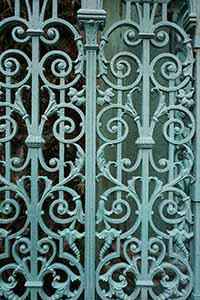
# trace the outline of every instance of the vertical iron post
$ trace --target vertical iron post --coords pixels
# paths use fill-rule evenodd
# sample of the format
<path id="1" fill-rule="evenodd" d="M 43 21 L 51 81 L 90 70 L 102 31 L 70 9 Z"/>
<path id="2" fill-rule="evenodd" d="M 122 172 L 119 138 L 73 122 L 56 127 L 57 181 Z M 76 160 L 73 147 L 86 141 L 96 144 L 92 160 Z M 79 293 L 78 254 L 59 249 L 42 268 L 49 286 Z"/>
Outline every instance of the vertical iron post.
<path id="1" fill-rule="evenodd" d="M 95 218 L 96 212 L 96 112 L 97 84 L 96 80 L 97 76 L 97 54 L 98 50 L 97 35 L 100 28 L 104 23 L 106 17 L 106 13 L 104 10 L 96 8 L 95 10 L 92 4 L 91 8 L 87 8 L 79 10 L 78 17 L 85 30 L 86 38 L 85 50 L 86 68 L 86 177 L 85 200 L 85 300 L 95 300 L 95 268 L 96 246 L 95 240 L 96 238 L 96 228 L 95 224 L 96 222 Z"/>

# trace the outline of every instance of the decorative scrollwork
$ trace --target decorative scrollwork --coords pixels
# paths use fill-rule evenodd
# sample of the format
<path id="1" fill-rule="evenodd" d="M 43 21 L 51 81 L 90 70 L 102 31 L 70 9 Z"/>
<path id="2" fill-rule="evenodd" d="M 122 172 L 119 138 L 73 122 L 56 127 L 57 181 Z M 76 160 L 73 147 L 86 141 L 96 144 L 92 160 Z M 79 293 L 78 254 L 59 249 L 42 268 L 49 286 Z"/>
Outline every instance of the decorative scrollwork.
<path id="1" fill-rule="evenodd" d="M 125 3 L 126 18 L 113 24 L 104 32 L 100 43 L 99 60 L 99 76 L 105 91 L 113 91 L 112 99 L 98 101 L 97 132 L 100 140 L 97 155 L 98 170 L 97 179 L 100 186 L 97 214 L 97 222 L 99 245 L 99 259 L 97 269 L 97 291 L 100 299 L 145 299 L 178 299 L 187 300 L 192 290 L 193 276 L 190 264 L 189 244 L 194 235 L 192 226 L 193 222 L 190 187 L 194 180 L 192 173 L 194 158 L 192 140 L 195 134 L 195 120 L 192 109 L 194 104 L 193 71 L 194 58 L 190 39 L 181 27 L 167 20 L 167 1 L 140 2 L 132 0 Z M 120 42 L 116 52 L 106 50 L 115 33 Z M 118 212 L 123 213 L 123 219 L 118 219 L 115 208 L 115 203 L 120 204 Z M 110 191 L 115 191 L 116 195 L 109 200 Z M 177 50 L 172 40 L 177 42 Z M 129 196 L 124 198 L 125 190 Z M 122 210 L 122 205 L 128 209 Z M 129 220 L 126 212 L 131 216 Z"/>
<path id="2" fill-rule="evenodd" d="M 0 298 L 7 300 L 48 299 L 80 299 L 83 293 L 84 281 L 83 252 L 81 248 L 85 236 L 84 227 L 85 219 L 84 206 L 82 200 L 83 192 L 78 185 L 84 187 L 84 169 L 85 155 L 84 150 L 85 114 L 80 102 L 80 89 L 85 102 L 85 88 L 83 80 L 85 54 L 82 37 L 74 25 L 60 17 L 57 0 L 45 1 L 16 0 L 11 4 L 14 6 L 12 10 L 13 16 L 3 19 L 0 23 L 1 35 L 10 41 L 1 47 L 0 60 L 0 145 L 1 149 L 0 168 L 0 257 L 4 264 L 0 263 Z M 56 150 L 51 153 L 47 153 L 47 149 L 53 148 L 49 144 L 54 145 Z M 74 50 L 70 52 L 71 42 L 74 43 Z M 76 90 L 78 98 L 72 93 Z M 65 35 L 66 43 L 62 42 Z"/>
<path id="3" fill-rule="evenodd" d="M 79 10 L 79 19 L 84 33 L 79 33 L 75 25 L 70 24 L 59 10 L 58 0 L 16 0 L 11 2 L 13 15 L 0 21 L 0 34 L 10 42 L 1 45 L 0 62 L 0 268 L 0 297 L 4 300 L 81 300 L 84 296 L 88 300 L 95 298 L 94 283 L 96 279 L 96 297 L 103 300 L 170 300 L 186 300 L 190 297 L 193 286 L 193 273 L 190 261 L 190 244 L 194 236 L 191 186 L 195 179 L 192 174 L 195 160 L 192 142 L 196 131 L 193 110 L 195 103 L 195 90 L 193 86 L 193 73 L 194 59 L 191 39 L 182 27 L 168 20 L 167 11 L 172 1 L 147 1 L 129 0 L 123 1 L 125 18 L 109 26 L 102 35 L 98 32 L 105 20 L 104 10 Z M 102 1 L 87 1 L 95 8 L 103 7 Z M 117 41 L 116 47 L 110 47 L 113 40 Z"/>

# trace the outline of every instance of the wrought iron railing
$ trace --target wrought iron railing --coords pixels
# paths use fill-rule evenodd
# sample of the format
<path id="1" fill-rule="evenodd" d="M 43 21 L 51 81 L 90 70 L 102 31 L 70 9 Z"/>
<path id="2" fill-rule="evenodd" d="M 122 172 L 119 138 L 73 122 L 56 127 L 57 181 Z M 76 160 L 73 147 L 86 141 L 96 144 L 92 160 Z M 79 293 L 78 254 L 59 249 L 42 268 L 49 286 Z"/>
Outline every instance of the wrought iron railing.
<path id="1" fill-rule="evenodd" d="M 76 299 L 95 300 L 99 299 L 148 300 L 200 300 L 200 242 L 199 237 L 200 215 L 199 195 L 200 191 L 200 173 L 198 165 L 200 158 L 200 131 L 199 108 L 200 46 L 197 17 L 200 10 L 198 1 L 136 0 L 116 1 L 114 5 L 121 5 L 121 15 L 116 22 L 111 20 L 107 10 L 110 25 L 106 27 L 106 1 L 84 0 L 78 14 L 78 25 L 67 21 L 62 10 L 60 16 L 61 0 L 14 0 L 10 5 L 12 12 L 0 21 L 0 34 L 4 41 L 0 46 L 0 147 L 1 151 L 0 198 L 0 300 L 41 300 Z"/>

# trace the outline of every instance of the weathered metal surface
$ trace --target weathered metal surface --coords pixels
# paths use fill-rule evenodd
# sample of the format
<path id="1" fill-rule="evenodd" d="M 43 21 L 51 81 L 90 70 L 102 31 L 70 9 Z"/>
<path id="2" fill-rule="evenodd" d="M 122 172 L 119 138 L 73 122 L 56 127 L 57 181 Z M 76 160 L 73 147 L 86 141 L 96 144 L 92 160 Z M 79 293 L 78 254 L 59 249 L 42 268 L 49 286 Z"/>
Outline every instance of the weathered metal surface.
<path id="1" fill-rule="evenodd" d="M 100 108 L 97 117 L 97 130 L 101 145 L 97 149 L 98 180 L 104 180 L 105 184 L 98 203 L 97 216 L 98 231 L 97 238 L 102 241 L 97 268 L 97 291 L 100 299 L 189 299 L 193 286 L 193 275 L 190 259 L 190 252 L 189 243 L 193 238 L 193 220 L 190 187 L 193 182 L 192 170 L 194 162 L 194 151 L 191 143 L 195 133 L 195 120 L 192 112 L 194 103 L 193 70 L 194 60 L 191 40 L 188 34 L 176 24 L 168 20 L 167 1 L 125 1 L 125 18 L 113 24 L 103 35 L 101 39 L 98 59 L 99 63 L 99 76 L 104 83 L 105 92 L 101 91 L 99 100 Z M 109 50 L 105 56 L 105 48 L 109 48 L 109 42 L 117 31 L 121 32 L 122 51 L 115 53 L 107 59 Z M 127 147 L 132 147 L 127 157 Z M 163 137 L 159 136 L 160 131 Z"/>
<path id="2" fill-rule="evenodd" d="M 179 25 L 169 18 L 169 7 L 173 1 L 157 0 L 153 1 L 125 0 L 121 9 L 124 16 L 101 33 L 105 23 L 106 13 L 103 9 L 103 1 L 83 0 L 78 15 L 82 36 L 76 27 L 58 16 L 59 1 L 15 0 L 14 16 L 0 21 L 0 33 L 6 30 L 11 37 L 13 46 L 0 52 L 0 85 L 1 89 L 0 110 L 0 145 L 2 153 L 0 183 L 0 241 L 1 245 L 0 260 L 0 299 L 11 300 L 103 299 L 144 300 L 200 300 L 199 226 L 200 222 L 199 181 L 200 177 L 198 165 L 200 140 L 199 133 L 200 124 L 198 113 L 200 92 L 194 83 L 194 76 L 200 77 L 200 61 L 198 32 L 194 39 L 197 56 L 195 68 L 192 38 L 189 32 L 195 35 L 196 14 L 198 1 L 183 1 L 180 8 L 185 12 L 185 20 Z M 26 138 L 24 142 L 26 149 L 23 160 L 11 149 L 21 125 L 25 128 Z M 52 139 L 56 139 L 57 151 L 48 162 L 45 157 L 45 144 L 49 141 L 45 132 L 50 123 L 52 127 Z M 66 35 L 73 35 L 76 51 L 73 58 L 59 45 L 66 42 Z M 121 50 L 115 53 L 109 44 L 116 37 L 119 41 Z M 84 196 L 77 187 L 80 183 L 86 187 Z M 72 148 L 76 156 L 71 158 L 68 151 Z M 20 50 L 20 45 L 27 45 L 27 50 Z M 49 2 L 51 14 L 46 13 Z"/>
<path id="3" fill-rule="evenodd" d="M 1 235 L 5 242 L 4 252 L 0 257 L 7 260 L 2 261 L 0 273 L 0 291 L 1 299 L 78 299 L 83 291 L 84 279 L 83 264 L 83 253 L 79 247 L 83 241 L 84 233 L 83 225 L 84 221 L 83 203 L 78 190 L 71 187 L 73 180 L 84 180 L 85 176 L 83 169 L 85 154 L 80 142 L 85 133 L 85 115 L 76 103 L 77 97 L 75 87 L 82 77 L 84 62 L 84 49 L 82 37 L 72 25 L 57 15 L 58 4 L 56 0 L 51 1 L 51 14 L 46 20 L 46 13 L 48 1 L 21 1 L 15 0 L 15 16 L 3 20 L 0 24 L 1 31 L 11 31 L 13 48 L 7 49 L 1 53 L 0 61 L 1 65 L 1 81 L 0 85 L 3 93 L 0 104 L 5 115 L 1 115 L 1 142 L 6 148 L 5 162 L 1 162 L 5 169 L 4 175 L 0 177 L 1 185 L 0 189 L 1 195 L 4 199 L 1 203 Z M 26 128 L 27 136 L 25 141 L 26 147 L 26 157 L 22 162 L 20 158 L 11 156 L 11 151 L 14 136 L 19 128 L 16 120 L 22 119 Z M 49 138 L 45 132 L 51 118 L 55 119 L 51 129 L 53 133 L 51 139 L 55 139 L 58 149 L 50 161 L 46 161 L 45 154 L 45 144 Z M 75 60 L 60 48 L 64 35 L 73 35 L 77 54 Z M 24 218 L 23 227 L 17 230 L 11 225 L 11 231 L 5 231 L 9 224 L 16 224 L 20 222 L 20 218 Z M 75 158 L 70 162 L 68 149 L 73 146 L 76 154 Z M 17 49 L 21 44 L 25 44 L 24 50 Z M 42 111 L 42 100 L 46 105 Z M 48 50 L 44 53 L 45 45 Z M 27 106 L 31 102 L 31 108 Z"/>

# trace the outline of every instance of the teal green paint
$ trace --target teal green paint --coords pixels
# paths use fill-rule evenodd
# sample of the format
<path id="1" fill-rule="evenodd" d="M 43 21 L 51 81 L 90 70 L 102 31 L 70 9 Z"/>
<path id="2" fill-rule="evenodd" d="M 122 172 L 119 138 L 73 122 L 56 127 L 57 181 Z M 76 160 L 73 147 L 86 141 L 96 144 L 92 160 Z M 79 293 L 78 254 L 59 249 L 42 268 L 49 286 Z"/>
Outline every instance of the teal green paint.
<path id="1" fill-rule="evenodd" d="M 196 125 L 195 148 L 196 163 L 195 166 L 195 175 L 196 179 L 195 183 L 193 199 L 194 200 L 193 204 L 194 220 L 194 242 L 191 246 L 191 250 L 193 254 L 193 260 L 192 258 L 193 263 L 194 275 L 194 289 L 193 294 L 191 298 L 193 300 L 200 300 L 200 238 L 199 234 L 200 222 L 200 197 L 199 199 L 200 191 L 200 171 L 199 167 L 200 153 L 200 121 L 199 117 L 200 97 L 200 87 L 198 83 L 198 79 L 200 75 L 200 49 L 199 36 L 200 24 L 199 17 L 196 30 L 195 29 L 194 45 L 196 56 L 196 61 L 195 76 L 196 82 L 195 86 L 196 90 L 196 104 L 195 109 Z M 197 16 L 200 16 L 200 8 L 197 4 Z"/>
<path id="2" fill-rule="evenodd" d="M 126 19 L 122 20 L 111 25 L 103 35 L 100 43 L 99 62 L 99 75 L 106 89 L 110 88 L 115 96 L 108 102 L 103 103 L 97 118 L 97 128 L 98 136 L 101 142 L 97 152 L 98 178 L 106 178 L 112 187 L 102 191 L 97 209 L 97 223 L 99 227 L 98 238 L 104 241 L 100 254 L 97 269 L 97 293 L 101 299 L 168 299 L 187 299 L 192 295 L 193 281 L 193 274 L 189 260 L 190 255 L 186 246 L 186 242 L 192 240 L 193 234 L 191 209 L 192 205 L 187 186 L 183 181 L 185 175 L 190 177 L 194 159 L 191 143 L 195 130 L 195 121 L 191 111 L 185 107 L 181 93 L 188 93 L 188 98 L 193 96 L 192 78 L 193 64 L 192 49 L 186 33 L 178 26 L 167 21 L 167 7 L 165 1 L 155 1 L 153 5 L 151 1 L 125 1 Z M 136 161 L 131 161 L 125 156 L 127 152 L 120 153 L 122 157 L 121 167 L 123 171 L 129 173 L 129 180 L 125 180 L 126 176 L 120 176 L 112 170 L 115 165 L 119 171 L 120 162 L 108 152 L 111 147 L 119 149 L 119 144 L 126 143 L 133 122 L 137 125 L 138 133 L 133 142 L 129 140 L 132 151 L 138 153 Z M 168 53 L 170 46 L 170 42 L 164 33 L 158 42 L 156 28 L 164 29 L 164 26 L 168 27 L 173 26 L 181 35 L 186 47 L 182 62 L 178 61 L 173 53 Z M 169 156 L 157 162 L 154 156 L 154 149 L 158 143 L 155 131 L 156 127 L 163 131 Z M 109 47 L 112 33 L 124 27 L 128 27 L 121 34 L 120 42 L 126 49 L 116 53 Z M 178 134 L 178 125 L 182 118 L 180 111 L 190 116 L 192 130 L 187 130 L 188 125 L 183 125 L 188 134 Z M 185 160 L 179 161 L 181 151 L 188 153 L 189 163 L 184 176 L 181 170 L 177 170 L 175 166 Z M 177 283 L 168 277 L 169 282 L 159 281 L 155 290 L 155 275 L 160 273 L 161 277 L 170 272 L 175 272 L 177 276 Z M 182 214 L 179 210 L 179 197 L 184 198 L 187 212 L 187 217 L 180 218 L 174 215 Z M 134 202 L 137 210 L 137 215 L 133 219 L 128 201 Z M 102 130 L 103 116 L 107 111 L 111 117 L 108 124 Z M 177 74 L 177 64 L 182 64 L 183 68 L 180 72 L 184 72 L 182 78 Z M 156 11 L 159 6 L 162 13 L 157 25 Z M 155 66 L 159 59 L 163 59 L 162 71 Z M 186 276 L 185 288 L 181 288 L 180 278 Z M 157 108 L 152 112 L 151 101 L 157 101 Z M 135 103 L 136 99 L 142 102 L 141 112 Z M 119 217 L 116 206 L 125 208 Z M 117 117 L 113 117 L 112 112 L 115 108 L 119 109 Z M 132 118 L 132 123 L 125 121 L 126 114 Z M 108 57 L 106 47 L 112 52 L 113 58 Z M 185 271 L 179 267 L 179 263 L 175 263 L 174 259 L 185 266 Z M 135 81 L 131 83 L 131 75 L 137 73 Z M 131 220 L 134 224 L 130 229 L 126 229 L 126 224 L 130 224 Z M 130 63 L 131 59 L 135 61 L 137 66 L 133 68 Z M 137 21 L 131 20 L 132 16 L 138 14 Z M 126 197 L 120 198 L 121 193 L 128 195 L 130 200 Z M 167 116 L 168 121 L 161 121 L 163 116 Z M 152 44 L 161 52 L 157 54 Z M 113 137 L 108 137 L 107 132 L 113 133 Z M 166 211 L 174 217 L 166 217 Z M 154 222 L 160 216 L 159 224 Z M 111 195 L 116 191 L 117 198 Z M 113 204 L 110 210 L 108 203 Z M 135 13 L 129 12 L 135 8 Z M 168 174 L 167 178 L 161 175 Z M 139 90 L 139 95 L 134 91 Z M 140 51 L 136 48 L 140 45 Z M 111 251 L 112 246 L 116 249 Z"/>
<path id="3" fill-rule="evenodd" d="M 103 4 L 103 0 L 81 0 L 81 5 L 83 9 L 87 9 L 89 11 L 91 9 L 102 9 Z"/>
<path id="4" fill-rule="evenodd" d="M 94 21 L 91 21 L 85 24 L 85 29 L 87 33 L 86 40 L 86 74 L 87 78 L 86 87 L 86 189 L 85 193 L 86 197 L 85 220 L 85 272 L 85 299 L 95 299 L 95 261 L 96 245 L 95 238 L 96 234 L 95 223 L 96 201 L 96 163 L 95 165 L 96 157 L 96 101 L 93 100 L 96 99 L 96 62 L 97 40 L 97 26 Z"/>
<path id="5" fill-rule="evenodd" d="M 141 299 L 148 300 L 148 286 L 147 282 L 149 281 L 149 286 L 152 286 L 152 283 L 149 277 L 148 272 L 148 254 L 149 232 L 149 175 L 149 164 L 150 150 L 145 146 L 146 142 L 152 136 L 148 135 L 149 130 L 150 98 L 150 72 L 149 68 L 150 62 L 150 43 L 149 39 L 143 39 L 143 48 L 142 59 L 143 71 L 142 108 L 142 129 L 141 127 L 142 134 L 139 138 L 142 151 L 142 176 L 141 180 L 142 184 L 142 207 L 141 211 L 142 217 L 141 240 L 142 245 L 141 262 L 141 276 L 139 279 L 142 288 L 141 293 Z M 150 3 L 145 3 L 143 6 L 143 15 L 144 17 L 141 26 L 142 31 L 141 34 L 149 33 L 150 7 Z"/>
<path id="6" fill-rule="evenodd" d="M 27 284 L 30 285 L 31 300 L 37 299 L 38 293 L 37 295 L 38 274 L 38 238 L 39 240 L 38 231 L 38 217 L 39 213 L 38 208 L 39 197 L 38 182 L 39 173 L 38 154 L 38 147 L 35 147 L 35 145 L 38 133 L 39 117 L 39 61 L 40 57 L 39 46 L 39 37 L 36 33 L 36 36 L 32 36 L 32 110 L 31 121 L 32 119 L 30 134 L 31 134 L 32 142 L 30 146 L 28 145 L 30 148 L 31 170 L 31 204 L 29 213 L 29 217 L 31 221 L 31 259 L 30 282 Z M 40 7 L 39 0 L 35 0 L 33 4 L 32 27 L 32 31 L 40 29 L 39 15 L 39 11 Z"/>
<path id="7" fill-rule="evenodd" d="M 52 0 L 51 19 L 45 20 L 48 1 L 35 0 L 32 4 L 27 0 L 23 4 L 28 16 L 26 20 L 22 17 L 22 1 L 15 0 L 14 18 L 0 21 L 0 29 L 7 30 L 5 25 L 11 22 L 14 26 L 12 37 L 15 47 L 20 43 L 31 45 L 32 54 L 31 59 L 17 47 L 0 53 L 0 85 L 3 96 L 0 100 L 0 108 L 6 108 L 0 120 L 4 122 L 0 129 L 0 134 L 5 133 L 4 137 L 0 136 L 0 142 L 5 148 L 5 160 L 0 162 L 5 168 L 5 175 L 0 175 L 0 191 L 5 197 L 0 205 L 1 219 L 0 238 L 5 244 L 4 253 L 0 253 L 0 260 L 10 258 L 13 262 L 0 267 L 0 297 L 6 300 L 108 300 L 112 299 L 133 300 L 200 300 L 200 239 L 199 235 L 200 219 L 200 176 L 198 164 L 200 160 L 200 137 L 199 104 L 200 92 L 198 82 L 200 75 L 199 31 L 195 31 L 198 2 L 188 0 L 188 13 L 184 13 L 184 27 L 168 21 L 167 10 L 170 1 L 161 0 L 149 1 L 129 0 L 123 1 L 124 16 L 116 16 L 116 21 L 110 23 L 105 30 L 106 12 L 103 8 L 103 1 L 83 0 L 78 15 L 80 29 L 84 32 L 83 37 L 73 25 L 58 17 L 59 1 Z M 19 157 L 12 157 L 12 141 L 17 132 L 16 114 L 22 119 L 27 130 L 26 144 L 27 152 L 25 160 L 21 162 Z M 44 148 L 45 139 L 44 130 L 51 116 L 56 120 L 51 130 L 58 144 L 58 152 L 48 163 L 45 159 Z M 62 39 L 59 29 L 61 25 L 73 34 L 77 49 L 77 56 L 74 60 L 57 46 Z M 20 200 L 26 205 L 25 223 L 19 232 L 10 232 L 3 226 L 16 222 L 21 213 Z M 162 133 L 168 156 L 158 160 L 153 149 L 160 146 L 156 134 L 157 128 Z M 182 43 L 175 53 L 169 30 L 175 31 Z M 73 187 L 73 180 L 83 181 L 85 185 L 85 198 Z M 25 286 L 21 297 L 15 287 L 18 282 L 18 273 L 24 278 Z M 27 65 L 21 80 L 17 83 L 16 75 L 20 70 L 20 60 L 21 56 Z M 25 92 L 30 90 L 31 112 L 28 112 L 24 103 Z M 72 146 L 77 150 L 75 159 L 66 158 L 67 148 Z M 41 98 L 44 91 L 47 95 L 48 105 L 41 114 Z M 79 132 L 71 138 L 77 125 L 70 110 L 80 117 Z M 52 286 L 52 295 L 46 295 L 46 274 L 50 275 L 47 283 Z M 42 44 L 50 45 L 49 52 L 44 54 L 40 49 Z M 196 53 L 195 84 L 193 78 L 194 62 L 193 47 Z M 52 77 L 47 79 L 45 67 L 51 69 Z M 134 126 L 138 129 L 136 136 L 130 136 Z M 49 226 L 44 217 L 49 218 L 55 226 Z M 19 179 L 12 181 L 13 173 L 19 174 Z M 194 46 L 188 35 L 189 31 L 194 37 Z M 56 181 L 50 179 L 50 174 L 56 175 Z M 112 35 L 116 32 L 117 40 L 112 41 Z M 30 173 L 26 176 L 21 174 L 30 169 Z M 83 79 L 86 83 L 77 90 Z M 28 180 L 30 191 L 25 187 Z M 85 148 L 81 145 L 85 138 Z M 25 235 L 28 228 L 30 235 Z"/>

